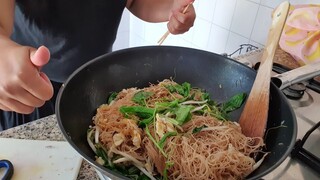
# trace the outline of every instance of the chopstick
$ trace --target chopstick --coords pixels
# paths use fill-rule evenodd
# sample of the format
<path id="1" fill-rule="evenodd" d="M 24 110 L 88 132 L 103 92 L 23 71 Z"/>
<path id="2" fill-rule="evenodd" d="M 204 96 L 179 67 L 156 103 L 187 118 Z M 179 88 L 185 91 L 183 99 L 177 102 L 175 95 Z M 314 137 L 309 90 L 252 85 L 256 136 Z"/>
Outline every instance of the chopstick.
<path id="1" fill-rule="evenodd" d="M 158 44 L 161 45 L 170 33 L 169 29 L 163 36 L 159 39 Z M 192 3 L 192 2 L 188 4 L 184 9 L 182 13 L 185 14 L 188 8 Z"/>

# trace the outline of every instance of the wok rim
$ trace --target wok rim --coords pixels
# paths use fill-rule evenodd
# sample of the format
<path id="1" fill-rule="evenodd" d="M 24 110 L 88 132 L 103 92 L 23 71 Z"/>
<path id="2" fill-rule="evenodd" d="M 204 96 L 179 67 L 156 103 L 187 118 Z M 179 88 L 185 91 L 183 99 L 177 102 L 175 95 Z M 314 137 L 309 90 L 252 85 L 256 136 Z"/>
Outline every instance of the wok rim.
<path id="1" fill-rule="evenodd" d="M 85 153 L 74 143 L 66 130 L 63 125 L 60 115 L 60 100 L 65 88 L 67 87 L 70 81 L 88 66 L 102 60 L 107 57 L 116 55 L 117 54 L 122 54 L 128 52 L 137 50 L 158 48 L 161 49 L 185 49 L 195 51 L 199 51 L 199 52 L 212 54 L 213 53 L 208 51 L 186 47 L 170 46 L 155 46 L 153 45 L 151 46 L 131 47 L 111 52 L 94 58 L 81 66 L 74 71 L 67 79 L 62 85 L 57 95 L 56 101 L 55 112 L 59 127 L 62 133 L 66 140 L 72 147 L 74 149 L 90 164 L 97 170 L 104 175 L 108 174 L 108 177 L 118 179 L 126 179 L 130 180 L 130 179 L 107 168 L 99 164 Z M 251 177 L 245 179 L 252 180 L 261 178 L 270 173 L 282 164 L 284 160 L 288 158 L 295 144 L 297 137 L 297 122 L 296 115 L 293 110 L 293 109 L 288 100 L 278 87 L 271 81 L 271 88 L 274 88 L 284 101 L 288 107 L 288 109 L 292 115 L 292 121 L 293 129 L 292 138 L 290 139 L 290 143 L 287 149 L 280 159 L 277 160 L 273 165 L 269 167 L 263 172 Z M 229 57 L 225 57 L 226 60 L 230 60 L 235 62 L 255 73 L 255 70 Z"/>

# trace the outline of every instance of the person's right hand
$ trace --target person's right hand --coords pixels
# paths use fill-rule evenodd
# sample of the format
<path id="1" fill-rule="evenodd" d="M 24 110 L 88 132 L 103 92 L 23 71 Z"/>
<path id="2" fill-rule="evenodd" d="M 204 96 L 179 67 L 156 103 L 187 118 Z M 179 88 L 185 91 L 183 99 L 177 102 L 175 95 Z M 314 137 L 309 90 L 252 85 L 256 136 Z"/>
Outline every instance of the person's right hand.
<path id="1" fill-rule="evenodd" d="M 0 48 L 0 109 L 7 111 L 13 111 L 24 114 L 28 114 L 34 111 L 34 107 L 40 107 L 48 100 L 53 96 L 53 88 L 51 83 L 48 78 L 44 73 L 40 71 L 41 66 L 47 64 L 50 58 L 50 52 L 46 47 L 42 46 L 37 49 L 31 47 L 16 45 L 5 46 Z"/>

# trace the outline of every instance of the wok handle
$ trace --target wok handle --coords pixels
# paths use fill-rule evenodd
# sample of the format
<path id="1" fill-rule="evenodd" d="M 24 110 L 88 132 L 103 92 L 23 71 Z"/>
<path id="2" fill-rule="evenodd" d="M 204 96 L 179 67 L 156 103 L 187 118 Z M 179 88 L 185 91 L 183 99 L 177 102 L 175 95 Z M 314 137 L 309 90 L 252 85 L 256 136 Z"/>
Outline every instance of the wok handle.
<path id="1" fill-rule="evenodd" d="M 309 64 L 281 74 L 278 74 L 272 77 L 272 82 L 281 90 L 293 84 L 307 80 L 311 79 L 316 76 L 320 75 L 320 62 L 314 62 L 316 63 Z"/>

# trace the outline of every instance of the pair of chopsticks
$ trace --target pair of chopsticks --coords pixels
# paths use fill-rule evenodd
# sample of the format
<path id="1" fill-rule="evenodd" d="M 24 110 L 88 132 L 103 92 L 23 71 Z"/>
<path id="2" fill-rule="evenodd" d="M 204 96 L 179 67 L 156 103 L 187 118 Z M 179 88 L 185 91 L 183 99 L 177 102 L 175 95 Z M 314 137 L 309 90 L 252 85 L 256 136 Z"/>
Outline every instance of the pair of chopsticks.
<path id="1" fill-rule="evenodd" d="M 159 39 L 158 44 L 161 45 L 170 33 L 169 29 L 163 36 Z M 182 13 L 185 14 L 188 8 L 192 3 L 189 3 L 184 9 Z"/>

